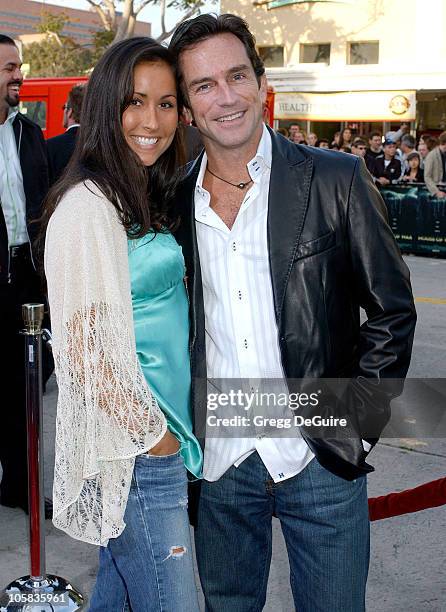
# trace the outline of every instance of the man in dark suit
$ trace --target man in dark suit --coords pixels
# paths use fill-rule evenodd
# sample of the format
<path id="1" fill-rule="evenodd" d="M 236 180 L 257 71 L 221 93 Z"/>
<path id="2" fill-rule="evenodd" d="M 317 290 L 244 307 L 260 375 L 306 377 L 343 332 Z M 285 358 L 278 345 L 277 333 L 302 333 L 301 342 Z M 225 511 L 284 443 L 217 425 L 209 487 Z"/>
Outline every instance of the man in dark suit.
<path id="1" fill-rule="evenodd" d="M 47 144 L 50 181 L 51 185 L 59 179 L 63 171 L 68 164 L 75 147 L 78 129 L 80 124 L 82 107 L 86 86 L 85 84 L 77 84 L 69 92 L 67 101 L 64 105 L 63 126 L 66 130 L 64 134 L 48 139 Z"/>
<path id="2" fill-rule="evenodd" d="M 375 158 L 371 171 L 377 184 L 384 186 L 397 183 L 401 178 L 403 174 L 402 164 L 396 156 L 397 149 L 396 144 L 393 140 L 385 140 L 383 147 L 383 153 Z"/>
<path id="3" fill-rule="evenodd" d="M 48 170 L 45 143 L 40 128 L 25 116 L 18 112 L 19 90 L 23 81 L 19 52 L 12 39 L 0 34 L 0 271 L 0 317 L 2 328 L 0 381 L 1 398 L 0 407 L 0 427 L 1 431 L 0 458 L 3 472 L 0 489 L 0 504 L 11 507 L 20 507 L 28 511 L 27 456 L 24 345 L 19 332 L 23 327 L 21 307 L 25 302 L 43 302 L 40 280 L 36 270 L 36 254 L 32 247 L 39 226 L 34 222 L 42 215 L 41 205 L 48 189 Z M 51 505 L 47 502 L 45 508 L 46 518 L 51 516 Z"/>
<path id="4" fill-rule="evenodd" d="M 370 390 L 384 379 L 405 377 L 409 364 L 416 316 L 407 269 L 387 222 L 385 206 L 363 162 L 360 158 L 293 144 L 263 125 L 262 119 L 267 89 L 264 67 L 246 23 L 235 15 L 203 15 L 179 25 L 169 45 L 177 59 L 177 72 L 182 91 L 204 143 L 205 151 L 191 166 L 177 198 L 182 222 L 177 235 L 185 257 L 191 306 L 191 359 L 195 432 L 205 448 L 203 473 L 195 534 L 198 565 L 208 612 L 261 612 L 265 603 L 271 553 L 271 525 L 273 515 L 280 520 L 288 551 L 295 608 L 302 612 L 360 612 L 365 610 L 365 590 L 369 557 L 369 529 L 366 476 L 373 468 L 365 461 L 388 419 L 392 388 L 376 403 Z M 339 377 L 347 379 L 342 401 L 352 425 L 347 436 L 317 435 L 302 429 L 301 435 L 276 438 L 247 425 L 245 434 L 240 427 L 233 436 L 212 426 L 207 409 L 206 378 L 216 379 L 220 388 L 237 378 L 251 387 L 253 379 L 274 379 L 278 386 L 294 388 L 296 379 L 322 379 Z M 223 396 L 219 416 L 231 414 Z M 360 326 L 360 306 L 365 309 L 369 319 Z"/>

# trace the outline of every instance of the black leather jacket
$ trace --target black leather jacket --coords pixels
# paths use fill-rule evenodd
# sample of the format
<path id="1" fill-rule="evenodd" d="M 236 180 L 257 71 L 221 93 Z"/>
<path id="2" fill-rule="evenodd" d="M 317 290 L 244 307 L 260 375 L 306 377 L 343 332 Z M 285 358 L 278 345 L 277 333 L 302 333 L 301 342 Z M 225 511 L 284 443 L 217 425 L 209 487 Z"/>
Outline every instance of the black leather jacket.
<path id="1" fill-rule="evenodd" d="M 362 159 L 352 155 L 294 144 L 270 130 L 272 141 L 272 158 L 267 225 L 269 257 L 276 319 L 283 368 L 287 378 L 327 378 L 346 377 L 352 380 L 347 394 L 351 409 L 357 412 L 360 425 L 366 429 L 369 409 L 360 382 L 364 378 L 381 379 L 404 378 L 409 367 L 416 317 L 408 271 L 388 224 L 385 206 Z M 190 339 L 195 429 L 200 432 L 206 416 L 206 388 L 197 381 L 206 378 L 205 323 L 199 256 L 195 229 L 193 195 L 201 158 L 193 164 L 183 182 L 177 201 L 182 219 L 177 235 L 185 257 L 191 306 L 191 335 Z M 359 435 L 348 439 L 313 439 L 303 432 L 304 438 L 323 466 L 344 479 L 353 479 L 374 469 L 365 462 L 366 455 Z M 381 431 L 389 417 L 390 396 L 378 418 Z M 369 320 L 360 326 L 360 306 L 365 309 Z M 377 435 L 367 440 L 373 445 L 377 440 Z"/>

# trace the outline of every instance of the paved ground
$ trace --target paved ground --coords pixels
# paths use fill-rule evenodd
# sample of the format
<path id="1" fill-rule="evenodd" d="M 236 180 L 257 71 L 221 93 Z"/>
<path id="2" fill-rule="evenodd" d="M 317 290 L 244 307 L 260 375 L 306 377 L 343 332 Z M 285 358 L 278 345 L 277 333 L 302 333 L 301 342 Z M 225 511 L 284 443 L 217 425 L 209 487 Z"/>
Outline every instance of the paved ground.
<path id="1" fill-rule="evenodd" d="M 446 507 L 372 523 L 372 553 L 368 587 L 367 612 L 446 612 Z M 406 260 L 411 270 L 419 317 L 410 376 L 415 377 L 445 377 L 446 355 L 446 261 L 408 256 Z M 446 475 L 446 439 L 386 440 L 379 444 L 370 459 L 376 470 L 369 478 L 369 496 L 406 489 Z M 97 551 L 94 547 L 74 541 L 47 522 L 47 572 L 65 576 L 88 597 L 94 581 Z M 26 517 L 22 511 L 0 507 L 0 589 L 14 578 L 29 573 Z M 293 612 L 288 580 L 288 566 L 286 553 L 278 522 L 274 522 L 274 550 L 268 589 L 267 612 Z M 57 389 L 51 384 L 45 399 L 45 464 L 47 494 L 51 493 L 55 404 Z"/>

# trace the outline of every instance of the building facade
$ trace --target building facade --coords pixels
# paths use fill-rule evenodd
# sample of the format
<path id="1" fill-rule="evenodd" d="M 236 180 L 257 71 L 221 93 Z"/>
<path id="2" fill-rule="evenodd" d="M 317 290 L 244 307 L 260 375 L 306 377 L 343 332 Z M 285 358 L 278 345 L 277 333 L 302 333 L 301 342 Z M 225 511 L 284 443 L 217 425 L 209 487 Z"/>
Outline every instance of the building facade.
<path id="1" fill-rule="evenodd" d="M 221 13 L 235 13 L 246 19 L 255 35 L 258 47 L 267 67 L 268 82 L 275 90 L 275 117 L 279 125 L 285 126 L 297 121 L 307 130 L 316 131 L 320 137 L 332 135 L 334 131 L 348 125 L 359 133 L 377 129 L 384 132 L 398 127 L 401 122 L 411 122 L 411 131 L 437 133 L 446 128 L 446 0 L 221 0 Z"/>
<path id="2" fill-rule="evenodd" d="M 62 34 L 73 38 L 78 44 L 87 46 L 92 44 L 92 33 L 103 29 L 99 16 L 94 11 L 80 10 L 64 7 L 61 0 L 61 6 L 27 0 L 0 0 L 0 32 L 20 41 L 24 44 L 40 40 L 41 35 L 36 32 L 41 19 L 42 12 L 67 15 L 68 19 Z M 146 22 L 138 21 L 135 27 L 135 35 L 141 35 L 150 36 L 151 30 L 151 24 Z"/>

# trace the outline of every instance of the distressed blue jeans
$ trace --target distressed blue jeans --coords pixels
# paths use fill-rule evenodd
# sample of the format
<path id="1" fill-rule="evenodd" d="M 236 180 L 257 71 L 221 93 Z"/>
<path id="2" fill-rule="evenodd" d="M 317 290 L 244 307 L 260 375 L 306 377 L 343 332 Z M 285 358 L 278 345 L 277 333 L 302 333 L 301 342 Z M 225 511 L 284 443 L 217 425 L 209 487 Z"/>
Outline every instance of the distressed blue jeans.
<path id="1" fill-rule="evenodd" d="M 99 569 L 89 608 L 89 612 L 122 612 L 129 609 L 133 612 L 198 612 L 197 592 L 194 578 L 192 549 L 187 511 L 187 476 L 183 460 L 179 452 L 168 456 L 141 455 L 136 458 L 130 491 L 124 518 L 126 526 L 120 537 L 111 539 L 106 547 L 99 547 Z"/>
<path id="2" fill-rule="evenodd" d="M 199 505 L 198 522 L 195 537 L 198 567 L 205 598 L 207 612 L 259 612 L 264 608 L 272 550 L 272 516 L 280 520 L 290 563 L 290 579 L 295 608 L 299 612 L 363 612 L 365 608 L 365 592 L 369 561 L 369 524 L 366 481 L 365 477 L 349 482 L 330 473 L 314 459 L 298 475 L 275 484 L 256 451 L 237 468 L 233 466 L 216 482 L 203 481 Z"/>

